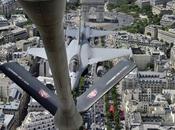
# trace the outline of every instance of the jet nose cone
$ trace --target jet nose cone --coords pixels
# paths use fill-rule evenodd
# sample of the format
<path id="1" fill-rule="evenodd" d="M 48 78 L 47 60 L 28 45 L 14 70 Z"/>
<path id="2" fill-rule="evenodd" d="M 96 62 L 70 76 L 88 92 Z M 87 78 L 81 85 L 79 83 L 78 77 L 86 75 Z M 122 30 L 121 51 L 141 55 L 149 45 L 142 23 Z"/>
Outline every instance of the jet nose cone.
<path id="1" fill-rule="evenodd" d="M 76 86 L 76 79 L 72 78 L 71 81 L 71 89 L 73 90 Z"/>

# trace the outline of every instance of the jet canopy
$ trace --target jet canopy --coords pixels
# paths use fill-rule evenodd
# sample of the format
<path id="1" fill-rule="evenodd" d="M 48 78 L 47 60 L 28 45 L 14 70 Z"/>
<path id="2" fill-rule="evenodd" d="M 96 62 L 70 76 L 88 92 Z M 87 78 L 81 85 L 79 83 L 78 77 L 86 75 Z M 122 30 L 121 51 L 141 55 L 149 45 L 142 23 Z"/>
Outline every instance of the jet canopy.
<path id="1" fill-rule="evenodd" d="M 70 72 L 74 72 L 74 73 L 78 71 L 79 69 L 80 64 L 79 61 L 78 55 L 76 55 L 72 57 L 69 64 L 69 70 Z"/>

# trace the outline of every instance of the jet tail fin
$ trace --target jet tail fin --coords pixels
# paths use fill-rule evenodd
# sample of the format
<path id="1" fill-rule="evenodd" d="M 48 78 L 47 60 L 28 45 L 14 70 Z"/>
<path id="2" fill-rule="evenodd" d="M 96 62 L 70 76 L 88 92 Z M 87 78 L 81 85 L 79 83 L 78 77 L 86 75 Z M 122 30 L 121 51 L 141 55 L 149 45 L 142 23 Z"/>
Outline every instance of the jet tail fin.
<path id="1" fill-rule="evenodd" d="M 15 62 L 11 62 L 7 63 L 0 65 L 0 70 L 8 77 L 13 81 L 20 87 L 30 95 L 37 101 L 53 115 L 55 115 L 56 112 L 58 107 L 59 103 L 57 99 L 57 96 L 50 90 L 38 80 L 34 77 L 30 73 L 17 63 Z"/>
<path id="2" fill-rule="evenodd" d="M 136 68 L 136 66 L 133 62 L 126 60 L 122 60 L 115 66 L 110 70 L 91 87 L 84 93 L 80 96 L 77 99 L 77 107 L 79 112 L 83 112 L 86 111 L 95 103 L 105 94 L 114 86 L 118 83 L 128 74 L 135 68 Z"/>

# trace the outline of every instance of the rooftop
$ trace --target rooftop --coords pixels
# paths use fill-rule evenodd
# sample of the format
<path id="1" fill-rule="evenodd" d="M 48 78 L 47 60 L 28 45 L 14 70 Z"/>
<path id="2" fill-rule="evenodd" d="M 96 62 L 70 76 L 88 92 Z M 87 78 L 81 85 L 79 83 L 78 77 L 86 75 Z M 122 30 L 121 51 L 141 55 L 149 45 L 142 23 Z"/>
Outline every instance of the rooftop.
<path id="1" fill-rule="evenodd" d="M 16 110 L 15 111 L 19 109 L 19 107 L 20 101 L 16 100 L 13 101 L 9 103 L 4 104 L 4 103 L 1 102 L 0 105 L 0 109 L 12 110 Z"/>
<path id="2" fill-rule="evenodd" d="M 131 48 L 134 55 L 135 54 L 145 54 L 144 51 L 141 50 L 141 48 Z"/>
<path id="3" fill-rule="evenodd" d="M 4 123 L 5 124 L 3 125 L 8 126 L 11 121 L 14 117 L 14 115 L 5 114 L 4 120 L 5 118 Z"/>
<path id="4" fill-rule="evenodd" d="M 2 15 L 0 15 L 0 21 L 7 21 L 7 19 Z"/>

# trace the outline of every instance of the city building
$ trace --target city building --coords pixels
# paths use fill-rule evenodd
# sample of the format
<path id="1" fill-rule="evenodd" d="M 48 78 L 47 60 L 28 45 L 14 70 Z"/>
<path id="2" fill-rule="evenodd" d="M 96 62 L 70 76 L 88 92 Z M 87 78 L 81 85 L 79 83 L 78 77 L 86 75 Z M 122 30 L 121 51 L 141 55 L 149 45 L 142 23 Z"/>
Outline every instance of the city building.
<path id="1" fill-rule="evenodd" d="M 14 36 L 10 30 L 6 33 L 2 33 L 1 38 L 2 38 L 1 43 L 2 44 L 11 43 L 9 42 L 14 42 L 15 38 L 14 40 Z"/>
<path id="2" fill-rule="evenodd" d="M 51 73 L 50 67 L 48 61 L 43 59 L 44 60 L 40 60 L 39 65 L 39 75 L 42 76 L 47 77 L 51 77 L 52 74 Z"/>
<path id="3" fill-rule="evenodd" d="M 166 64 L 168 68 L 169 62 L 168 64 L 169 60 L 167 59 L 158 59 L 154 61 L 154 71 L 157 72 L 162 72 L 166 71 L 167 67 L 166 69 Z"/>
<path id="4" fill-rule="evenodd" d="M 8 130 L 12 129 L 13 124 L 15 120 L 14 117 L 14 115 L 4 114 L 1 110 L 0 112 L 0 130 Z"/>
<path id="5" fill-rule="evenodd" d="M 171 9 L 167 8 L 162 5 L 155 5 L 157 6 L 153 6 L 152 9 L 152 13 L 155 15 L 162 15 L 169 14 L 169 15 L 173 13 L 173 11 Z"/>
<path id="6" fill-rule="evenodd" d="M 174 43 L 175 39 L 175 31 L 172 29 L 168 30 L 170 31 L 165 31 L 161 29 L 158 29 L 158 37 L 159 41 L 164 42 L 170 43 Z"/>
<path id="7" fill-rule="evenodd" d="M 27 39 L 28 38 L 28 34 L 26 29 L 24 28 L 17 27 L 13 30 L 11 30 L 11 34 L 12 33 L 14 37 L 14 41 L 19 41 L 20 40 Z"/>
<path id="8" fill-rule="evenodd" d="M 79 1 L 77 0 L 67 0 L 68 3 L 73 4 L 77 3 Z"/>
<path id="9" fill-rule="evenodd" d="M 139 89 L 139 102 L 151 102 L 152 100 L 152 95 L 150 87 L 149 89 Z M 145 109 L 144 111 L 146 111 Z"/>
<path id="10" fill-rule="evenodd" d="M 38 44 L 39 44 L 39 41 L 40 43 L 39 37 L 31 37 L 25 40 L 24 39 L 22 40 L 17 41 L 16 43 L 17 49 L 23 51 L 27 51 L 27 49 L 35 46 Z"/>
<path id="11" fill-rule="evenodd" d="M 157 72 L 138 72 L 138 84 L 137 84 L 139 88 L 143 88 L 147 90 L 147 89 L 151 89 L 151 93 L 156 94 L 158 94 L 162 92 L 162 89 L 164 89 L 168 88 L 166 77 L 163 73 Z"/>
<path id="12" fill-rule="evenodd" d="M 175 1 L 173 0 L 171 1 L 170 1 L 166 4 L 166 8 L 169 9 L 170 9 L 174 12 L 172 13 L 175 14 Z"/>
<path id="13" fill-rule="evenodd" d="M 27 29 L 27 34 L 28 32 L 29 37 L 40 36 L 39 32 L 34 24 L 30 25 L 26 25 L 23 27 Z"/>
<path id="14" fill-rule="evenodd" d="M 15 27 L 14 25 L 10 25 L 6 26 L 0 27 L 0 31 L 3 33 L 6 33 L 6 31 L 10 31 L 16 28 Z"/>
<path id="15" fill-rule="evenodd" d="M 3 113 L 8 114 L 15 115 L 19 114 L 19 109 L 20 101 L 19 100 L 15 100 L 10 102 L 5 103 L 1 102 L 0 105 L 0 109 L 2 109 Z"/>
<path id="16" fill-rule="evenodd" d="M 151 72 L 147 71 L 149 72 L 138 72 L 138 80 L 137 84 L 139 88 L 140 87 L 147 90 L 147 89 L 151 89 L 151 93 L 156 94 L 158 94 L 162 92 L 162 89 L 165 89 L 170 87 L 167 85 L 167 81 L 166 76 L 164 73 L 156 72 Z"/>
<path id="17" fill-rule="evenodd" d="M 20 100 L 20 99 L 22 95 L 23 91 L 19 86 L 14 83 L 12 84 L 11 84 L 9 88 L 10 88 L 9 99 L 9 100 L 13 101 L 11 100 Z"/>
<path id="18" fill-rule="evenodd" d="M 31 98 L 30 97 L 30 101 L 28 105 L 28 110 L 27 108 L 28 113 L 33 112 L 42 112 L 46 109 L 42 107 L 35 99 Z"/>
<path id="19" fill-rule="evenodd" d="M 166 54 L 162 51 L 158 49 L 147 48 L 149 49 L 148 52 L 150 55 L 151 53 L 151 63 L 155 64 L 153 63 L 157 60 L 163 60 L 167 59 Z"/>
<path id="20" fill-rule="evenodd" d="M 15 10 L 16 6 L 16 0 L 1 0 L 0 4 L 2 9 L 1 9 L 3 14 L 7 17 L 10 18 L 12 12 Z"/>
<path id="21" fill-rule="evenodd" d="M 8 26 L 9 24 L 8 20 L 5 18 L 3 18 L 5 17 L 1 15 L 0 18 L 0 27 Z"/>
<path id="22" fill-rule="evenodd" d="M 149 25 L 145 27 L 145 32 L 143 33 L 147 36 L 151 37 L 151 39 L 157 39 L 158 35 L 158 28 L 160 28 L 160 26 L 156 25 Z"/>
<path id="23" fill-rule="evenodd" d="M 5 102 L 5 103 L 9 101 L 9 95 L 10 91 L 9 87 L 11 83 L 10 79 L 6 77 L 2 74 L 0 76 L 0 100 L 1 102 Z"/>
<path id="24" fill-rule="evenodd" d="M 49 112 L 45 111 L 43 112 L 29 112 L 27 116 L 25 118 L 22 124 L 19 128 L 16 129 L 18 130 L 56 130 L 55 127 L 54 122 L 54 118 Z"/>
<path id="25" fill-rule="evenodd" d="M 151 55 L 147 54 L 142 50 L 139 48 L 132 48 L 133 55 L 133 59 L 135 62 L 139 70 L 143 70 L 147 69 L 148 65 L 149 63 L 150 65 L 151 59 Z"/>
<path id="26" fill-rule="evenodd" d="M 171 84 L 170 86 L 170 82 L 172 83 L 173 81 L 175 85 L 175 83 L 173 79 L 172 80 L 171 82 L 167 77 L 166 78 L 166 73 L 162 72 L 146 71 L 138 71 L 137 74 L 137 78 L 135 74 L 134 78 L 131 78 L 131 76 L 127 76 L 122 82 L 122 85 L 124 90 L 127 89 L 141 88 L 141 92 L 139 89 L 140 92 L 145 93 L 149 93 L 149 92 L 153 94 L 161 94 L 163 89 L 175 89 Z M 151 90 L 148 90 L 149 89 Z"/>
<path id="27" fill-rule="evenodd" d="M 24 26 L 27 22 L 27 19 L 24 14 L 15 14 L 11 16 L 11 18 L 13 25 L 21 27 L 23 27 L 23 24 Z"/>
<path id="28" fill-rule="evenodd" d="M 163 95 L 168 96 L 166 97 L 170 99 L 172 104 L 174 104 L 175 102 L 175 90 L 169 89 L 163 89 L 162 94 L 163 92 Z"/>
<path id="29" fill-rule="evenodd" d="M 174 28 L 175 26 L 175 15 L 163 15 L 161 21 L 160 19 L 160 24 L 165 27 L 169 27 Z"/>
<path id="30" fill-rule="evenodd" d="M 89 19 L 89 12 L 90 8 L 94 7 L 95 9 L 96 7 L 96 18 L 97 22 L 103 22 L 104 20 L 104 8 L 105 0 L 97 0 L 99 1 L 90 0 L 84 1 L 86 0 L 81 0 L 81 12 L 82 10 L 81 14 L 82 12 L 82 19 L 83 17 L 84 21 L 88 21 Z"/>
<path id="31" fill-rule="evenodd" d="M 135 88 L 137 84 L 137 75 L 138 71 L 139 70 L 135 69 L 127 75 L 124 79 L 123 81 L 122 79 L 122 88 L 123 90 L 130 89 L 135 89 Z"/>
<path id="32" fill-rule="evenodd" d="M 163 52 L 167 52 L 165 51 L 166 49 L 166 43 L 162 42 L 158 40 L 152 40 L 150 43 L 152 47 L 156 47 L 158 49 L 156 50 L 161 50 Z"/>
<path id="33" fill-rule="evenodd" d="M 158 115 L 151 114 L 147 115 L 147 114 L 144 115 L 138 112 L 135 112 L 134 114 L 133 112 L 129 118 L 128 128 L 134 130 L 153 130 L 151 129 L 156 130 L 173 130 L 175 127 L 173 123 L 174 114 L 171 115 L 167 114 L 156 114 Z M 164 111 L 162 108 L 162 112 L 165 111 L 163 112 L 167 112 L 169 111 L 165 109 Z M 161 111 L 160 109 L 159 111 Z"/>
<path id="34" fill-rule="evenodd" d="M 153 6 L 160 5 L 166 5 L 167 1 L 168 2 L 172 0 L 150 0 L 150 4 Z"/>
<path id="35" fill-rule="evenodd" d="M 150 4 L 150 0 L 138 0 L 134 3 L 137 5 L 141 8 L 145 6 L 149 6 Z"/>
<path id="36" fill-rule="evenodd" d="M 171 67 L 172 68 L 175 70 L 175 47 L 174 45 L 171 49 L 170 57 L 170 61 Z"/>
<path id="37" fill-rule="evenodd" d="M 167 74 L 163 72 L 139 71 L 135 70 L 135 71 L 131 73 L 123 79 L 122 83 L 123 89 L 122 99 L 123 101 L 123 106 L 125 110 L 125 127 L 132 130 L 143 130 L 154 129 L 165 130 L 174 129 L 175 127 L 174 122 L 175 124 L 175 112 L 173 108 L 174 108 L 175 95 L 175 87 L 170 86 L 170 82 L 174 82 L 175 83 L 174 79 L 170 79 L 165 75 Z"/>

